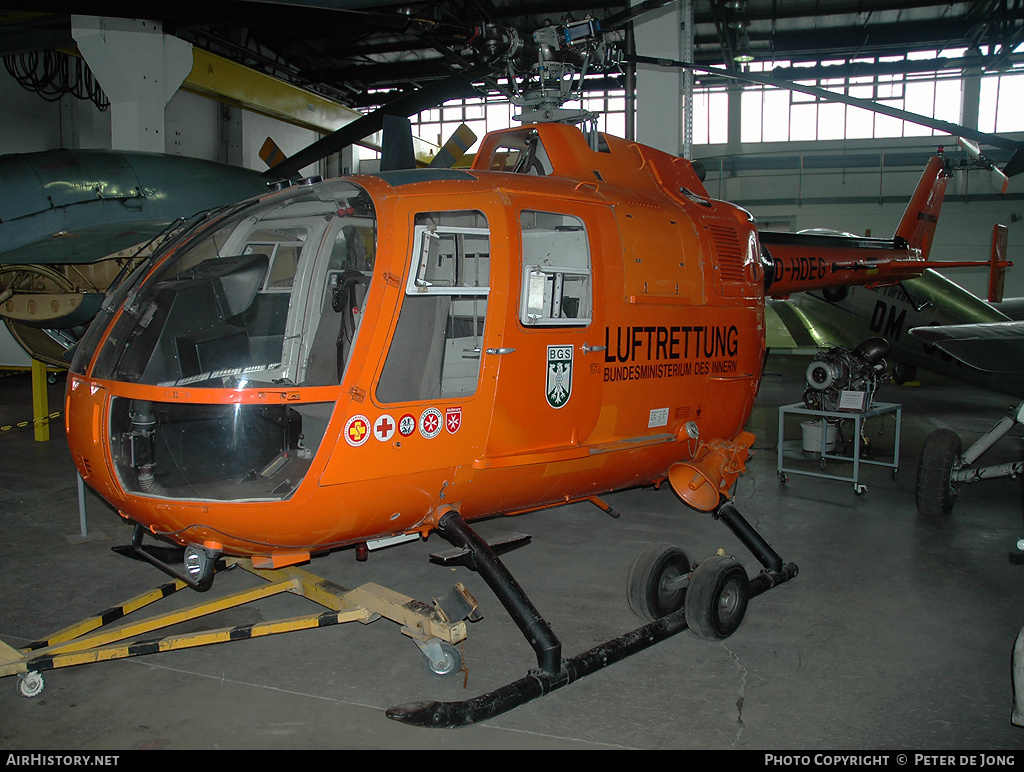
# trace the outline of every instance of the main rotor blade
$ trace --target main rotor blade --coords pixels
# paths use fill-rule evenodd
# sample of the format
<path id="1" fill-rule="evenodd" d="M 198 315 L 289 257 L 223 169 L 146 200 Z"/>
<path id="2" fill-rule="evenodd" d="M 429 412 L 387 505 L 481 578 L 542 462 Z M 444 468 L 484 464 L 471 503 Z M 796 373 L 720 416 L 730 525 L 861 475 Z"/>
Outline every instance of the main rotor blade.
<path id="1" fill-rule="evenodd" d="M 407 118 L 424 110 L 437 106 L 450 99 L 468 97 L 478 94 L 473 85 L 474 75 L 479 76 L 483 72 L 468 71 L 454 74 L 442 80 L 401 96 L 378 109 L 361 117 L 319 140 L 264 172 L 266 178 L 284 178 L 296 175 L 302 168 L 344 148 L 382 129 L 384 114 Z"/>
<path id="2" fill-rule="evenodd" d="M 600 28 L 603 31 L 611 31 L 624 26 L 635 19 L 650 12 L 670 4 L 674 0 L 644 0 L 644 1 L 618 13 L 599 20 Z"/>
<path id="3" fill-rule="evenodd" d="M 978 130 L 895 108 L 873 101 L 852 97 L 827 90 L 782 79 L 698 65 L 688 62 L 630 54 L 622 54 L 622 61 L 664 67 L 676 67 L 720 76 L 726 78 L 800 92 L 829 101 L 839 102 L 927 127 L 958 137 L 962 137 L 997 147 L 1016 151 L 1022 148 L 1022 144 L 1004 137 L 985 133 Z"/>

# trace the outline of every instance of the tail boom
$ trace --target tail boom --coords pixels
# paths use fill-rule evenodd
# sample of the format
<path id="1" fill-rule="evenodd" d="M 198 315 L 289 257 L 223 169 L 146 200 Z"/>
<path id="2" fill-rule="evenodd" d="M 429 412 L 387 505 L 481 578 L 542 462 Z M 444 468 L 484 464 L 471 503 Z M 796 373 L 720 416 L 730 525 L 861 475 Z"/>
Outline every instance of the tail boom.
<path id="1" fill-rule="evenodd" d="M 785 298 L 795 292 L 826 289 L 852 285 L 885 285 L 920 276 L 927 267 L 950 266 L 946 263 L 931 264 L 928 259 L 939 215 L 950 173 L 941 151 L 930 158 L 893 237 L 889 239 L 863 238 L 847 234 L 787 233 L 761 232 L 760 237 L 762 245 L 771 258 L 772 270 L 766 294 L 774 298 Z"/>

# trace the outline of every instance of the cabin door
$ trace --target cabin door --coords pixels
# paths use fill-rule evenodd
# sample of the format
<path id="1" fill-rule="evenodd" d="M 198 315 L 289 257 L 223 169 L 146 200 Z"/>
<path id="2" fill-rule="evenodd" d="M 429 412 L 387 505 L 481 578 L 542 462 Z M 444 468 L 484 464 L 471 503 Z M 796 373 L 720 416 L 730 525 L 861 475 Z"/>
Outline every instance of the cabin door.
<path id="1" fill-rule="evenodd" d="M 597 300 L 604 289 L 594 271 L 602 241 L 578 203 L 560 209 L 552 201 L 550 207 L 518 210 L 515 237 L 509 240 L 513 250 L 509 297 L 502 311 L 504 324 L 500 344 L 487 350 L 485 355 L 499 359 L 498 380 L 484 459 L 479 464 L 488 469 L 585 457 L 601 414 L 601 379 L 604 341 L 603 308 Z"/>

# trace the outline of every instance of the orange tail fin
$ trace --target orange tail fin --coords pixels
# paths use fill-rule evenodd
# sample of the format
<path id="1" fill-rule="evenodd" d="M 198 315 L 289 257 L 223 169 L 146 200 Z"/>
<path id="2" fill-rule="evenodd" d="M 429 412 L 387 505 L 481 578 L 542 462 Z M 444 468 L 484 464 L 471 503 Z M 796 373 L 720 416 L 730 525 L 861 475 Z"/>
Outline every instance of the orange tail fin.
<path id="1" fill-rule="evenodd" d="M 912 248 L 920 249 L 922 259 L 928 258 L 949 176 L 943 157 L 939 154 L 931 158 L 911 199 L 895 234 L 896 238 L 905 240 Z"/>

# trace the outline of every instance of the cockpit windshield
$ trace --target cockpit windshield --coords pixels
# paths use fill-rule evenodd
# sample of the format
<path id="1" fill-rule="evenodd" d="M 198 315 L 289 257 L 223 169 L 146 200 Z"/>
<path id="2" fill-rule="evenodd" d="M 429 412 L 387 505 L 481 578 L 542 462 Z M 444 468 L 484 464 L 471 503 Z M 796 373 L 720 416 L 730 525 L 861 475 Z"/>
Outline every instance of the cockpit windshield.
<path id="1" fill-rule="evenodd" d="M 376 220 L 372 200 L 364 189 L 348 181 L 336 180 L 313 186 L 290 187 L 254 205 L 240 206 L 210 223 L 171 253 L 125 301 L 124 311 L 98 355 L 93 377 L 163 386 L 192 385 L 203 387 L 243 388 L 276 385 L 327 385 L 340 383 L 360 321 L 363 301 L 372 275 L 376 242 Z"/>

